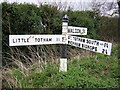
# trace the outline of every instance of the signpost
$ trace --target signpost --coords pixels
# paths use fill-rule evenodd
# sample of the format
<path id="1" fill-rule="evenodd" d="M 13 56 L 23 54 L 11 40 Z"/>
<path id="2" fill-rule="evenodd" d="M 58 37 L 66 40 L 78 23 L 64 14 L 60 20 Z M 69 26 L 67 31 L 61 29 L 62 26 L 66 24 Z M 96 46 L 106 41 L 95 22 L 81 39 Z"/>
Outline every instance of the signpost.
<path id="1" fill-rule="evenodd" d="M 98 40 L 91 39 L 80 37 L 74 36 L 70 36 L 69 34 L 68 39 L 68 44 L 73 46 L 81 48 L 95 52 L 102 53 L 108 55 L 112 54 L 111 53 L 112 43 L 102 41 Z"/>
<path id="2" fill-rule="evenodd" d="M 61 47 L 61 52 L 60 67 L 59 71 L 62 71 L 67 72 L 67 44 L 70 45 L 81 48 L 87 50 L 89 50 L 95 52 L 101 53 L 106 55 L 110 55 L 111 53 L 112 43 L 107 42 L 98 40 L 90 39 L 82 37 L 74 36 L 71 35 L 87 35 L 87 28 L 82 27 L 68 26 L 68 17 L 69 16 L 65 15 L 62 20 L 63 21 L 62 24 L 62 34 L 60 35 L 9 35 L 9 46 L 19 46 L 32 45 L 36 45 L 53 44 L 64 44 Z"/>

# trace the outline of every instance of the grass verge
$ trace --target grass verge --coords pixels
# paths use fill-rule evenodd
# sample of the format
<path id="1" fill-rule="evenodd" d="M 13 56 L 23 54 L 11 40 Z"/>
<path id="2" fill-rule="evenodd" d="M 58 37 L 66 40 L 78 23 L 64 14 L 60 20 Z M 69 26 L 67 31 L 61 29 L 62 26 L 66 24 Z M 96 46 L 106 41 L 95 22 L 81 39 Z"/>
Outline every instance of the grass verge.
<path id="1" fill-rule="evenodd" d="M 22 72 L 20 68 L 13 68 L 9 70 L 9 72 L 4 73 L 3 76 L 3 86 L 9 88 L 118 88 L 119 86 L 118 79 L 119 81 L 120 73 L 119 66 L 118 61 L 119 63 L 118 54 L 118 50 L 119 46 L 115 46 L 112 50 L 112 54 L 111 56 L 107 56 L 102 54 L 98 54 L 98 53 L 92 56 L 84 57 L 79 58 L 75 59 L 68 60 L 68 71 L 66 72 L 59 72 L 59 63 L 55 62 L 51 62 L 41 63 L 42 64 L 38 67 L 40 68 L 34 68 L 34 64 L 29 70 L 29 73 L 26 74 Z"/>

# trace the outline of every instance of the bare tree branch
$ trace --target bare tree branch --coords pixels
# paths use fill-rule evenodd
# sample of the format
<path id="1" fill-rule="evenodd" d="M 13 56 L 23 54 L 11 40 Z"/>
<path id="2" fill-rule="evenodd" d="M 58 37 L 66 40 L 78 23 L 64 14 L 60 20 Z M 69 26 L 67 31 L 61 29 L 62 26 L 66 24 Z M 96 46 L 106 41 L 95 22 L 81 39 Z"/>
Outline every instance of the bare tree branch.
<path id="1" fill-rule="evenodd" d="M 113 0 L 110 2 L 106 1 L 108 0 L 100 1 L 96 0 L 92 0 L 91 7 L 92 5 L 92 10 L 96 12 L 96 15 L 101 16 L 110 16 L 111 17 L 116 15 L 117 13 L 118 15 L 117 2 L 113 2 L 115 1 Z"/>

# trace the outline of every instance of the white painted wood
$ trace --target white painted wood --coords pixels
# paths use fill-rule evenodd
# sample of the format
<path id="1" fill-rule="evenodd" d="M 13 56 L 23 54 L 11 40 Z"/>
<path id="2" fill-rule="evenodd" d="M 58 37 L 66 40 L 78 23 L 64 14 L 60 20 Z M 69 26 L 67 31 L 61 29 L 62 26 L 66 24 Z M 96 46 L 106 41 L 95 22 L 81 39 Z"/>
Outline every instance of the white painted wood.
<path id="1" fill-rule="evenodd" d="M 87 35 L 87 28 L 81 27 L 69 26 L 68 25 L 68 30 L 67 34 L 70 35 Z"/>
<path id="2" fill-rule="evenodd" d="M 67 58 L 61 58 L 60 61 L 60 66 L 59 71 L 62 72 L 60 71 L 67 72 Z"/>
<path id="3" fill-rule="evenodd" d="M 62 25 L 62 36 L 63 34 L 62 40 L 63 44 L 67 44 L 68 40 L 67 42 L 68 36 L 67 37 L 68 26 L 68 22 L 63 22 Z"/>
<path id="4" fill-rule="evenodd" d="M 112 54 L 111 53 L 112 45 L 113 44 L 108 42 L 97 40 L 91 39 L 82 37 L 74 36 L 70 36 L 69 34 L 68 39 L 68 44 L 73 46 L 81 48 L 95 52 L 102 53 L 108 55 Z"/>
<path id="5" fill-rule="evenodd" d="M 62 44 L 62 35 L 9 35 L 9 46 L 17 46 L 32 45 L 37 45 L 52 44 Z"/>

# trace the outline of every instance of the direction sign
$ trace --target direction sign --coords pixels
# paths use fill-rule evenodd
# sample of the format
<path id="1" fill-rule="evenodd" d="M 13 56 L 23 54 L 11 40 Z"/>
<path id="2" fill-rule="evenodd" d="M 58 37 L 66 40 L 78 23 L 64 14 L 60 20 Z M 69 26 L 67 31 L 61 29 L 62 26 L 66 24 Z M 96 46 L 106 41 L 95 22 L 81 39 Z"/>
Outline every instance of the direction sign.
<path id="1" fill-rule="evenodd" d="M 81 27 L 68 26 L 68 33 L 66 34 L 71 35 L 87 35 L 87 28 Z"/>
<path id="2" fill-rule="evenodd" d="M 61 44 L 62 42 L 62 35 L 9 35 L 9 46 L 17 46 L 32 45 L 36 45 L 51 44 Z"/>
<path id="3" fill-rule="evenodd" d="M 68 44 L 74 46 L 88 50 L 96 52 L 101 53 L 108 55 L 112 54 L 111 53 L 112 43 L 102 41 L 98 40 L 91 39 L 80 37 L 74 36 L 70 36 L 69 34 L 68 39 Z"/>
<path id="4" fill-rule="evenodd" d="M 62 45 L 61 50 L 62 48 L 61 52 L 62 51 L 60 62 L 60 71 L 65 71 L 66 73 L 67 69 L 67 56 L 66 51 L 67 45 L 65 44 L 67 44 L 77 47 L 92 51 L 105 54 L 108 55 L 112 54 L 111 53 L 112 43 L 102 41 L 98 40 L 90 39 L 81 37 L 73 36 L 70 35 L 87 35 L 87 28 L 82 27 L 68 26 L 68 18 L 66 14 L 63 18 L 62 29 L 62 34 L 60 35 L 9 35 L 9 46 L 19 46 L 32 45 L 36 45 L 53 44 L 64 44 L 66 45 Z"/>

